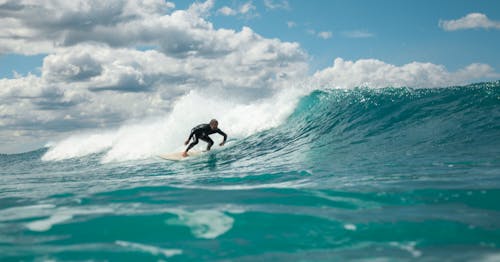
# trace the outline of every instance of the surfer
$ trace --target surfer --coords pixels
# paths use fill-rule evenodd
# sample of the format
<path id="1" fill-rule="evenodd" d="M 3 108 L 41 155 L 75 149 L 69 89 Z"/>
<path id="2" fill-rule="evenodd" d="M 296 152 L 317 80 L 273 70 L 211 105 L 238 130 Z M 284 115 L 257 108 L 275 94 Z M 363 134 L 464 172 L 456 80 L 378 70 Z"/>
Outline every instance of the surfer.
<path id="1" fill-rule="evenodd" d="M 212 146 L 214 142 L 209 136 L 210 134 L 217 133 L 223 136 L 224 138 L 220 145 L 220 147 L 224 145 L 227 138 L 226 134 L 218 128 L 218 122 L 216 119 L 212 119 L 209 124 L 201 124 L 197 126 L 192 129 L 188 139 L 184 143 L 186 146 L 193 137 L 194 137 L 193 141 L 182 154 L 183 158 L 188 156 L 188 151 L 197 144 L 200 139 L 208 143 L 206 151 L 209 151 Z"/>

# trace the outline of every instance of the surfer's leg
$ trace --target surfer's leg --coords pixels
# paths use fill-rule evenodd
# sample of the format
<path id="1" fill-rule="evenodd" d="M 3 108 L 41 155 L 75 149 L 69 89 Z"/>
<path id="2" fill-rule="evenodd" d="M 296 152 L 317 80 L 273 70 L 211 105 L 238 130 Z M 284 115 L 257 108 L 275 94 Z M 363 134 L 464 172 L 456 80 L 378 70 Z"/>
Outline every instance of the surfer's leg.
<path id="1" fill-rule="evenodd" d="M 208 136 L 203 136 L 205 137 L 201 137 L 199 138 L 208 143 L 206 151 L 207 150 L 208 152 L 214 143 L 212 139 Z"/>
<path id="2" fill-rule="evenodd" d="M 189 145 L 185 151 L 185 153 L 186 153 L 193 147 L 198 144 L 198 140 L 199 141 L 197 136 L 195 134 L 194 139 L 195 140 L 191 143 Z"/>

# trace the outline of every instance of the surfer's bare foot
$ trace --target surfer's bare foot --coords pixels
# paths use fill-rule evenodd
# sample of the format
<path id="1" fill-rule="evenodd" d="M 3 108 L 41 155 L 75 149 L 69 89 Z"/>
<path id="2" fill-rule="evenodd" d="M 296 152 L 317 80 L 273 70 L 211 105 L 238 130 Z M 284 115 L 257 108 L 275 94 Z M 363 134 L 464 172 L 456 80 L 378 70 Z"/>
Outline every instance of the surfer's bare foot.
<path id="1" fill-rule="evenodd" d="M 182 155 L 183 157 L 187 157 L 188 156 L 187 152 L 183 152 Z"/>

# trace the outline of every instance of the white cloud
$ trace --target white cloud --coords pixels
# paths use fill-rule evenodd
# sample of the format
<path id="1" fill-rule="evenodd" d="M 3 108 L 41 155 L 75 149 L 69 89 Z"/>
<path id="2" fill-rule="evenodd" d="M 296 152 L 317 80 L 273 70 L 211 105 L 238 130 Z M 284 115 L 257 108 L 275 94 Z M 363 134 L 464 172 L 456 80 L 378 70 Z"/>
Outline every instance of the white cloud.
<path id="1" fill-rule="evenodd" d="M 217 11 L 217 13 L 222 15 L 229 16 L 244 15 L 245 18 L 251 18 L 259 15 L 254 12 L 256 11 L 256 7 L 253 5 L 252 1 L 250 1 L 243 4 L 236 9 L 231 8 L 227 6 L 225 6 L 221 8 Z"/>
<path id="2" fill-rule="evenodd" d="M 239 12 L 242 14 L 246 14 L 252 11 L 256 10 L 256 8 L 251 1 L 249 2 L 248 2 L 244 4 L 240 7 Z"/>
<path id="3" fill-rule="evenodd" d="M 221 8 L 220 8 L 217 12 L 223 15 L 228 16 L 233 16 L 238 14 L 238 12 L 231 8 L 226 6 L 225 6 Z"/>
<path id="4" fill-rule="evenodd" d="M 479 13 L 471 13 L 457 20 L 439 20 L 439 26 L 446 31 L 453 31 L 467 29 L 483 28 L 486 29 L 500 29 L 500 21 L 490 20 L 485 14 Z"/>
<path id="5" fill-rule="evenodd" d="M 320 32 L 316 35 L 319 37 L 326 40 L 327 39 L 333 38 L 332 37 L 332 32 L 328 31 L 324 31 Z"/>
<path id="6" fill-rule="evenodd" d="M 213 6 L 213 1 L 209 0 L 205 2 L 192 4 L 187 10 L 178 10 L 168 14 L 174 5 L 162 0 L 153 0 L 145 2 L 136 0 L 122 1 L 61 1 L 39 1 L 32 3 L 26 0 L 10 5 L 16 5 L 15 9 L 4 5 L 0 6 L 1 21 L 5 25 L 0 30 L 0 36 L 6 40 L 0 43 L 0 51 L 6 53 L 11 52 L 23 54 L 52 53 L 58 48 L 76 45 L 83 42 L 95 42 L 104 43 L 111 46 L 122 47 L 145 45 L 160 46 L 164 52 L 169 52 L 173 55 L 184 55 L 201 46 L 207 46 L 213 44 L 212 39 L 206 39 L 195 30 L 212 30 L 212 25 L 204 19 Z M 172 39 L 179 39 L 176 41 L 169 41 Z"/>
<path id="7" fill-rule="evenodd" d="M 372 33 L 360 30 L 354 30 L 352 31 L 347 31 L 343 32 L 343 34 L 345 37 L 352 38 L 369 38 L 374 36 L 374 34 Z"/>
<path id="8" fill-rule="evenodd" d="M 292 28 L 297 26 L 297 24 L 295 22 L 291 21 L 287 21 L 287 24 L 288 28 Z"/>
<path id="9" fill-rule="evenodd" d="M 289 10 L 291 9 L 290 6 L 289 2 L 286 0 L 276 1 L 278 0 L 264 0 L 264 4 L 266 8 L 271 10 L 278 9 Z"/>
<path id="10" fill-rule="evenodd" d="M 444 66 L 430 63 L 424 63 L 414 62 L 401 66 L 392 65 L 376 59 L 363 59 L 356 61 L 346 61 L 341 58 L 337 58 L 334 62 L 333 66 L 317 72 L 313 75 L 313 80 L 323 87 L 344 88 L 351 88 L 361 86 L 365 86 L 374 88 L 393 87 L 441 87 L 466 84 L 475 79 L 490 77 L 500 77 L 489 65 L 481 64 L 472 64 L 456 72 L 448 72 Z"/>
<path id="11" fill-rule="evenodd" d="M 307 28 L 306 33 L 320 38 L 325 40 L 328 39 L 332 38 L 333 35 L 331 31 L 326 31 L 316 32 L 316 30 L 312 29 L 308 29 Z"/>
<path id="12" fill-rule="evenodd" d="M 195 2 L 188 8 L 187 12 L 195 17 L 205 17 L 209 15 L 209 11 L 213 8 L 214 4 L 214 0 L 207 0 L 204 2 Z"/>

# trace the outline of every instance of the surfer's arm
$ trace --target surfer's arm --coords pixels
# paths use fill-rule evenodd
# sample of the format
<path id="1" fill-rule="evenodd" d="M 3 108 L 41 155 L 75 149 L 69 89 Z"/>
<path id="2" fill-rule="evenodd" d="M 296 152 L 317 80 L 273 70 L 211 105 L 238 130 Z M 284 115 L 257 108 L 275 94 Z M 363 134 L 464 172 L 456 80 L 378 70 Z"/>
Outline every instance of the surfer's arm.
<path id="1" fill-rule="evenodd" d="M 227 136 L 224 132 L 219 129 L 216 131 L 216 132 L 221 135 L 223 136 L 223 140 L 221 144 L 220 144 L 221 146 L 224 145 L 225 141 L 226 143 Z"/>

